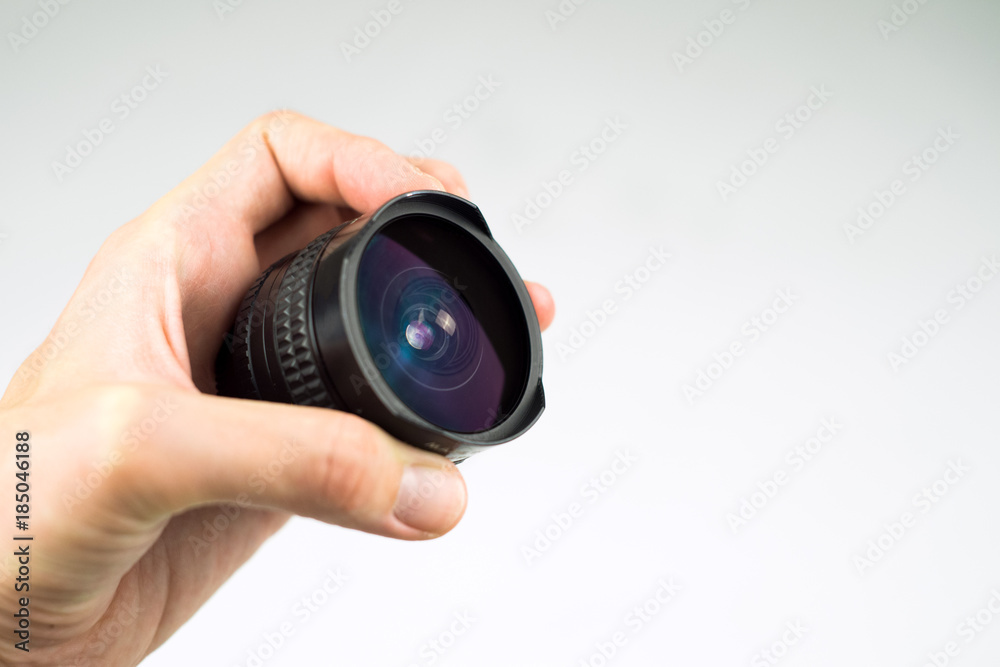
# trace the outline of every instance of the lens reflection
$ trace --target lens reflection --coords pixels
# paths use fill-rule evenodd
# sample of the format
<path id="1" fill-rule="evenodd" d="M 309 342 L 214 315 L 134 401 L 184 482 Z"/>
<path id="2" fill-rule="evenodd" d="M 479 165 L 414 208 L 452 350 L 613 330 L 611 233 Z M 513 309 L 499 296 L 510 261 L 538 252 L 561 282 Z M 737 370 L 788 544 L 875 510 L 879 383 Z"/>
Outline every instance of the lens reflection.
<path id="1" fill-rule="evenodd" d="M 428 348 L 433 344 L 434 338 L 434 330 L 429 327 L 422 319 L 411 321 L 407 326 L 405 332 L 405 337 L 410 346 L 418 350 L 424 350 Z"/>

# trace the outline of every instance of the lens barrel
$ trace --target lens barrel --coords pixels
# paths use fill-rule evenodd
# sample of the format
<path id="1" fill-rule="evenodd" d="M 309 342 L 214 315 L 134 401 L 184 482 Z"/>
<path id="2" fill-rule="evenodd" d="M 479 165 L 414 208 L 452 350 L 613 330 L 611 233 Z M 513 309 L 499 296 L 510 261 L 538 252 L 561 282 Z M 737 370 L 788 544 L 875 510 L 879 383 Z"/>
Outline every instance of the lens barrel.
<path id="1" fill-rule="evenodd" d="M 472 454 L 520 436 L 537 420 L 544 408 L 541 338 L 537 317 L 522 279 L 491 233 L 478 207 L 462 198 L 436 191 L 417 191 L 398 196 L 373 213 L 336 227 L 268 268 L 249 289 L 217 359 L 216 373 L 219 395 L 330 408 L 353 412 L 371 421 L 403 441 L 460 461 Z"/>

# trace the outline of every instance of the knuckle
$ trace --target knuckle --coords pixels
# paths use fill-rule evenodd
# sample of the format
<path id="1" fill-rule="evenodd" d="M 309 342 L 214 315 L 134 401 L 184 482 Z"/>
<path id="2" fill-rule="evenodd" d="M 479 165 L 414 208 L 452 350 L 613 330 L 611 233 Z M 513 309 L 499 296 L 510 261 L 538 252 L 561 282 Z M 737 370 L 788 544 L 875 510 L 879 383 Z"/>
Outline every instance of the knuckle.
<path id="1" fill-rule="evenodd" d="M 145 240 L 155 236 L 157 240 L 162 240 L 165 235 L 171 232 L 173 228 L 163 217 L 146 213 L 114 229 L 103 242 L 97 254 L 98 260 L 110 258 L 118 259 L 125 253 L 130 253 Z"/>
<path id="2" fill-rule="evenodd" d="M 75 467 L 77 477 L 84 482 L 89 490 L 85 495 L 89 498 L 115 498 L 121 496 L 124 482 L 135 478 L 133 449 L 130 445 L 129 434 L 135 423 L 142 420 L 142 416 L 150 409 L 151 399 L 147 390 L 140 386 L 123 384 L 88 387 L 85 398 L 80 406 L 81 417 L 89 426 L 90 437 L 80 445 Z"/>
<path id="3" fill-rule="evenodd" d="M 136 269 L 169 263 L 167 259 L 178 245 L 186 226 L 183 219 L 165 210 L 161 210 L 155 207 L 146 213 L 114 230 L 104 242 L 97 255 L 97 265 L 102 268 L 118 267 L 125 263 Z"/>
<path id="4" fill-rule="evenodd" d="M 73 442 L 73 446 L 65 451 L 65 463 L 59 477 L 63 490 L 60 505 L 66 515 L 85 522 L 102 521 L 105 527 L 117 528 L 134 526 L 134 520 L 149 521 L 161 519 L 173 507 L 172 503 L 184 489 L 177 490 L 176 469 L 163 463 L 170 460 L 170 446 L 178 432 L 176 422 L 184 419 L 190 394 L 186 390 L 154 384 L 113 383 L 89 386 L 66 404 L 67 418 L 60 433 L 64 442 Z"/>
<path id="5" fill-rule="evenodd" d="M 94 417 L 99 439 L 99 447 L 95 453 L 99 464 L 109 471 L 109 478 L 140 481 L 147 479 L 151 458 L 142 454 L 150 449 L 155 440 L 157 432 L 178 407 L 176 396 L 139 385 L 118 384 L 101 387 L 94 391 L 88 409 Z"/>
<path id="6" fill-rule="evenodd" d="M 403 161 L 390 147 L 378 140 L 368 136 L 356 135 L 353 140 L 353 148 L 359 152 L 364 157 L 363 160 L 369 162 L 374 162 L 381 158 L 388 161 L 393 164 Z"/>
<path id="7" fill-rule="evenodd" d="M 272 131 L 277 127 L 282 126 L 291 122 L 305 119 L 306 117 L 295 111 L 283 109 L 276 109 L 267 112 L 257 117 L 250 125 L 251 130 L 255 132 L 265 132 Z"/>
<path id="8" fill-rule="evenodd" d="M 88 396 L 89 409 L 96 419 L 97 431 L 102 442 L 112 442 L 117 440 L 121 434 L 138 416 L 144 412 L 150 401 L 147 390 L 139 386 L 127 384 L 101 385 L 89 391 Z"/>
<path id="9" fill-rule="evenodd" d="M 161 284 L 163 279 L 173 273 L 174 250 L 177 246 L 180 231 L 177 225 L 164 218 L 141 216 L 116 230 L 107 238 L 86 272 L 78 292 L 73 299 L 74 308 L 80 309 L 87 322 L 97 315 L 114 311 L 108 306 L 113 302 L 118 302 L 139 290 L 147 283 Z"/>

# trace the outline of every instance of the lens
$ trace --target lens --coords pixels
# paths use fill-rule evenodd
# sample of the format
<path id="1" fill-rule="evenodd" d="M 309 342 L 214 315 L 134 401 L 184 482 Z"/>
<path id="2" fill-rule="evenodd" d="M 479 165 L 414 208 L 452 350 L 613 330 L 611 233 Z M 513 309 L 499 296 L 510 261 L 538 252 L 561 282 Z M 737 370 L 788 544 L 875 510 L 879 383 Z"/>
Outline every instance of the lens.
<path id="1" fill-rule="evenodd" d="M 408 216 L 386 226 L 368 242 L 359 264 L 357 297 L 363 337 L 383 377 L 394 393 L 416 413 L 436 426 L 455 432 L 472 433 L 486 430 L 501 422 L 517 403 L 527 381 L 528 345 L 525 322 L 508 281 L 497 279 L 502 270 L 468 233 L 448 222 L 424 216 Z"/>
<path id="2" fill-rule="evenodd" d="M 311 217 L 330 216 L 329 231 L 269 267 L 248 290 L 216 362 L 217 388 L 222 395 L 350 411 L 376 424 L 400 440 L 458 461 L 523 434 L 544 410 L 540 330 L 525 285 L 493 237 L 478 207 L 461 198 L 444 192 L 422 191 L 402 194 L 368 215 L 343 224 L 338 207 L 314 207 Z"/>

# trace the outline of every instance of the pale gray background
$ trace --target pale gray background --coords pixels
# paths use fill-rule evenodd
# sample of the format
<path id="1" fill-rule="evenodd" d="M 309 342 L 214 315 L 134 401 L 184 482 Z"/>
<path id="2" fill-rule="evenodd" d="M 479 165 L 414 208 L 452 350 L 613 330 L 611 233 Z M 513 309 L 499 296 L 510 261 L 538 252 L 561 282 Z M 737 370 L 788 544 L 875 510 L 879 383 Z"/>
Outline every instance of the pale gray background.
<path id="1" fill-rule="evenodd" d="M 253 117 L 271 108 L 290 107 L 410 153 L 486 75 L 502 84 L 436 154 L 460 166 L 497 236 L 526 277 L 547 283 L 559 301 L 556 323 L 545 336 L 548 411 L 528 436 L 462 464 L 472 494 L 466 519 L 449 536 L 427 544 L 402 543 L 298 519 L 278 534 L 146 665 L 243 665 L 284 620 L 296 631 L 264 665 L 427 665 L 420 647 L 447 629 L 455 612 L 470 612 L 474 624 L 435 665 L 579 665 L 618 630 L 629 638 L 609 664 L 748 665 L 795 620 L 808 629 L 780 665 L 919 665 L 953 639 L 962 651 L 950 664 L 984 665 L 1000 656 L 1000 618 L 966 644 L 957 627 L 1000 590 L 1000 457 L 997 453 L 999 279 L 957 313 L 946 296 L 1000 248 L 996 201 L 1000 139 L 1000 5 L 994 0 L 931 0 L 886 40 L 876 25 L 894 11 L 889 0 L 788 0 L 655 2 L 590 0 L 553 31 L 544 14 L 558 3 L 402 0 L 404 10 L 349 64 L 339 49 L 385 2 L 337 3 L 248 0 L 221 19 L 211 1 L 164 3 L 70 2 L 20 51 L 1 45 L 0 277 L 4 288 L 3 379 L 42 341 L 103 239 L 189 174 Z M 850 245 L 842 228 L 901 172 L 903 163 L 949 125 L 961 138 L 862 238 Z M 725 516 L 785 463 L 786 452 L 815 433 L 823 417 L 837 417 L 845 429 L 736 535 Z M 716 193 L 716 182 L 775 131 L 773 124 L 823 84 L 834 95 L 727 204 Z M 787 287 L 799 300 L 693 407 L 680 390 L 741 334 L 740 326 Z M 573 169 L 572 154 L 617 116 L 629 127 L 530 227 L 518 233 L 510 217 L 562 169 Z M 971 470 L 870 569 L 861 575 L 852 560 L 957 458 Z M 157 64 L 170 75 L 61 183 L 50 166 Z M 939 308 L 953 318 L 913 362 L 894 373 L 885 356 Z M 738 19 L 682 74 L 671 56 L 728 7 Z M 573 502 L 583 502 L 585 514 L 530 566 L 520 550 Z M 617 298 L 619 309 L 578 353 L 562 360 L 555 349 L 607 298 Z M 645 260 L 650 245 L 663 246 L 674 257 L 628 302 L 613 287 Z M 339 566 L 351 581 L 304 624 L 291 607 Z M 661 577 L 672 577 L 684 589 L 636 634 L 625 616 L 653 594 Z M 579 490 L 626 449 L 639 460 L 593 505 Z M 6 0 L 0 21 L 5 36 L 38 8 L 34 1 Z"/>

